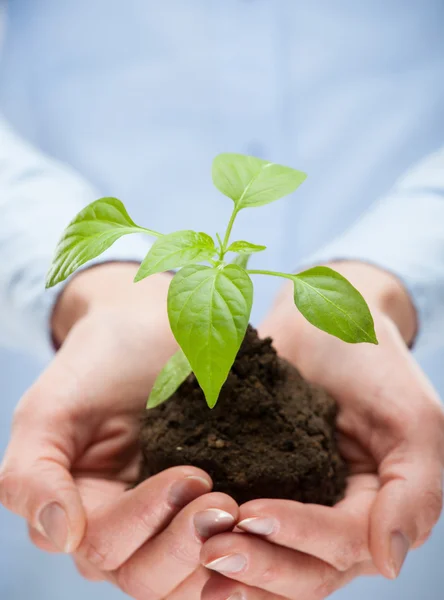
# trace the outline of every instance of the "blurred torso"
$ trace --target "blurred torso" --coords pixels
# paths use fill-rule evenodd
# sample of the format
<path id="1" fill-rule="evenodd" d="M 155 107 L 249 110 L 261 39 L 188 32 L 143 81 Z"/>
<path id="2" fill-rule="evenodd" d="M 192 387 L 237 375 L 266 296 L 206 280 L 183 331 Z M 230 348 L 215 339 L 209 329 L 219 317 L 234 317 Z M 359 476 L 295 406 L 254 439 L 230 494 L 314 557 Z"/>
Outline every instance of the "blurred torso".
<path id="1" fill-rule="evenodd" d="M 98 187 L 99 193 L 117 195 L 127 204 L 136 221 L 165 232 L 180 228 L 220 230 L 229 216 L 230 203 L 212 188 L 210 173 L 211 158 L 221 150 L 250 153 L 305 170 L 310 177 L 293 198 L 241 215 L 235 237 L 267 245 L 269 250 L 260 257 L 262 268 L 292 269 L 298 261 L 349 226 L 374 201 L 382 195 L 409 166 L 444 143 L 444 4 L 439 0 L 338 0 L 334 3 L 327 0 L 227 0 L 223 2 L 165 0 L 161 2 L 145 0 L 11 0 L 0 74 L 0 109 L 22 135 L 49 154 L 71 165 Z M 263 314 L 278 284 L 257 280 L 255 320 Z M 407 600 L 419 597 L 413 585 L 399 587 L 399 597 Z M 438 386 L 444 390 L 444 380 L 431 361 L 428 367 Z M 373 597 L 376 588 L 360 584 L 359 597 Z M 424 597 L 438 600 L 440 586 L 436 583 Z M 395 587 L 387 597 L 396 598 Z M 9 382 L 2 373 L 3 388 Z"/>

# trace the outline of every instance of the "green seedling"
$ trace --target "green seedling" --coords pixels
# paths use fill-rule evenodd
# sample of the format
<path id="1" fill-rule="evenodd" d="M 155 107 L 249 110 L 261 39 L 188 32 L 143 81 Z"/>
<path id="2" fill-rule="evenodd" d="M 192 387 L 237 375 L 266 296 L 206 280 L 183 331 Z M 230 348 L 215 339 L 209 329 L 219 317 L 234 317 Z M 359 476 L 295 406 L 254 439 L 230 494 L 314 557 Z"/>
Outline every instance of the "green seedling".
<path id="1" fill-rule="evenodd" d="M 307 177 L 303 172 L 254 157 L 224 152 L 214 159 L 212 173 L 214 185 L 235 204 L 223 238 L 217 234 L 216 239 L 205 233 L 187 230 L 164 234 L 135 225 L 121 201 L 115 198 L 102 198 L 86 206 L 66 228 L 58 245 L 47 279 L 47 287 L 53 286 L 67 278 L 85 263 L 101 254 L 123 235 L 141 233 L 157 238 L 141 264 L 135 278 L 136 282 L 156 273 L 179 269 L 172 279 L 168 294 L 168 313 L 170 325 L 180 349 L 169 361 L 159 375 L 149 397 L 148 408 L 155 407 L 169 398 L 190 373 L 194 373 L 210 408 L 214 407 L 243 340 L 250 317 L 253 300 L 253 285 L 250 275 L 263 275 L 290 279 L 294 284 L 294 303 L 306 319 L 314 326 L 349 343 L 367 342 L 377 344 L 373 319 L 364 298 L 342 275 L 325 266 L 318 266 L 299 273 L 286 273 L 247 268 L 250 254 L 265 251 L 265 246 L 241 240 L 230 242 L 233 225 L 239 211 L 268 204 L 294 192 Z M 227 254 L 235 258 L 228 261 Z"/>

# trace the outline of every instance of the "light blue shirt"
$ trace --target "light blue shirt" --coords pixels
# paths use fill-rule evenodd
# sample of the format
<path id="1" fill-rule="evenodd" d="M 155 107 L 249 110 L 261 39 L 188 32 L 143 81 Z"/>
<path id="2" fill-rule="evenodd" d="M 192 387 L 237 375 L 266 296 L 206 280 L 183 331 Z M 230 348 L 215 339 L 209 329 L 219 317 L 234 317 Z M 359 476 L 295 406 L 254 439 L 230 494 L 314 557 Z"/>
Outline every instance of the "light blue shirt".
<path id="1" fill-rule="evenodd" d="M 0 310 L 0 339 L 15 352 L 0 354 L 2 394 L 0 444 L 5 447 L 11 412 L 20 392 L 30 383 L 38 367 L 17 353 L 34 351 L 40 357 L 48 356 L 48 317 L 57 292 L 44 293 L 44 278 L 58 237 L 69 220 L 88 202 L 104 194 L 122 198 L 137 223 L 165 232 L 188 227 L 213 233 L 229 218 L 230 202 L 213 189 L 210 174 L 211 159 L 221 150 L 249 153 L 304 170 L 310 177 L 295 195 L 270 206 L 242 213 L 236 226 L 237 237 L 269 246 L 260 258 L 262 268 L 294 269 L 300 264 L 335 258 L 355 258 L 377 264 L 397 274 L 407 286 L 419 311 L 421 329 L 416 348 L 436 385 L 444 392 L 442 369 L 444 320 L 444 151 L 438 152 L 444 141 L 444 3 L 440 0 L 227 0 L 223 2 L 164 0 L 10 0 L 0 67 Z M 7 600 L 59 600 L 120 598 L 119 592 L 82 582 L 65 559 L 41 555 L 26 542 L 20 523 L 3 510 L 0 514 L 0 598 Z M 402 578 L 396 583 L 361 580 L 336 595 L 339 600 L 386 598 L 439 600 L 444 579 L 438 560 L 444 549 L 441 524 L 431 542 L 411 557 Z M 257 279 L 254 319 L 257 323 L 271 302 L 278 283 Z M 149 242 L 127 237 L 107 257 L 141 259 Z"/>

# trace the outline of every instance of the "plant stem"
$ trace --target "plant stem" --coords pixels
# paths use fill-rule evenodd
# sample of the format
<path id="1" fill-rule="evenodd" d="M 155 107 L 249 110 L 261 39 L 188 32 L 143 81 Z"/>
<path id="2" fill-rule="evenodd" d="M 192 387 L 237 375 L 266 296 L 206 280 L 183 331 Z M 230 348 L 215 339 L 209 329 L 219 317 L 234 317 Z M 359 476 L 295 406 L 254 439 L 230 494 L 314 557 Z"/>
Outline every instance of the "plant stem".
<path id="1" fill-rule="evenodd" d="M 225 235 L 223 243 L 221 250 L 222 254 L 221 259 L 223 259 L 227 249 L 229 240 L 234 222 L 238 212 L 238 209 L 235 207 L 229 221 Z"/>
<path id="2" fill-rule="evenodd" d="M 219 245 L 219 252 L 218 252 L 220 261 L 221 260 L 223 260 L 224 253 L 223 252 L 223 244 L 220 236 L 219 233 L 216 233 L 216 235 Z"/>
<path id="3" fill-rule="evenodd" d="M 273 276 L 284 278 L 292 280 L 294 279 L 295 275 L 280 272 L 264 270 L 247 270 L 248 274 L 260 274 L 264 275 Z"/>

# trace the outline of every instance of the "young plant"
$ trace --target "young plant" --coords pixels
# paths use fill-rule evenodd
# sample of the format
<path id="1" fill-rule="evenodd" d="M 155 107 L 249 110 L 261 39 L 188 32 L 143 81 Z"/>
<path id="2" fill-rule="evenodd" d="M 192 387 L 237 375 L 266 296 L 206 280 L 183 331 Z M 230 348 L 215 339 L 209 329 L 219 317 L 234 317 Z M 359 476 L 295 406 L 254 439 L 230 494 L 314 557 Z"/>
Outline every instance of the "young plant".
<path id="1" fill-rule="evenodd" d="M 102 198 L 85 207 L 67 227 L 58 245 L 47 279 L 47 288 L 64 280 L 85 263 L 101 254 L 123 235 L 134 233 L 144 233 L 157 238 L 141 264 L 135 278 L 136 282 L 155 273 L 178 269 L 171 282 L 168 294 L 168 313 L 170 325 L 180 349 L 169 361 L 159 375 L 149 397 L 148 408 L 155 407 L 170 397 L 190 373 L 194 373 L 210 408 L 214 407 L 242 342 L 249 322 L 253 299 L 253 286 L 250 275 L 264 275 L 289 279 L 294 283 L 294 303 L 301 313 L 314 326 L 349 343 L 367 342 L 377 344 L 372 316 L 362 295 L 340 274 L 325 266 L 318 266 L 297 274 L 251 269 L 247 266 L 249 255 L 266 250 L 265 246 L 242 240 L 230 242 L 231 232 L 238 213 L 242 210 L 268 204 L 293 192 L 307 177 L 302 172 L 254 157 L 228 153 L 217 155 L 213 162 L 212 176 L 215 186 L 233 201 L 233 211 L 222 239 L 217 233 L 217 243 L 209 234 L 188 230 L 178 231 L 164 235 L 137 225 L 131 219 L 121 201 L 115 198 Z M 237 256 L 230 263 L 226 258 L 231 252 Z"/>

